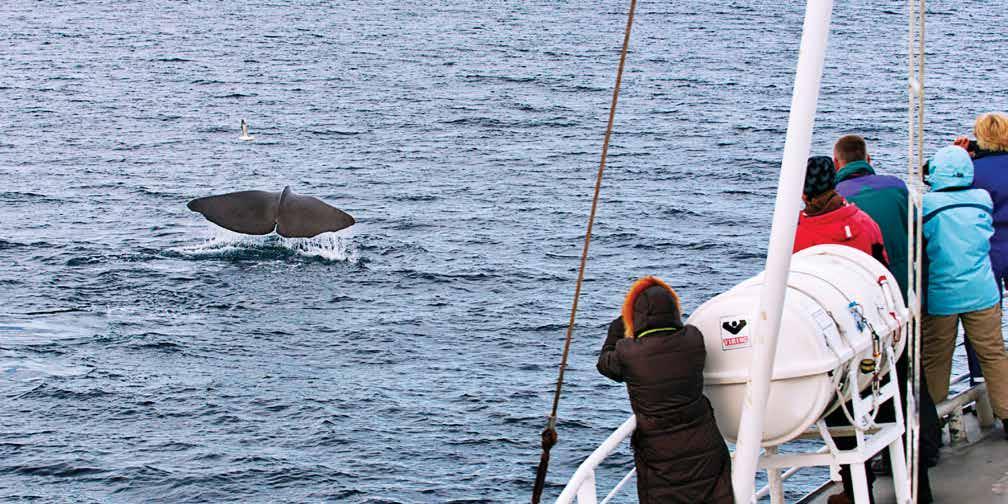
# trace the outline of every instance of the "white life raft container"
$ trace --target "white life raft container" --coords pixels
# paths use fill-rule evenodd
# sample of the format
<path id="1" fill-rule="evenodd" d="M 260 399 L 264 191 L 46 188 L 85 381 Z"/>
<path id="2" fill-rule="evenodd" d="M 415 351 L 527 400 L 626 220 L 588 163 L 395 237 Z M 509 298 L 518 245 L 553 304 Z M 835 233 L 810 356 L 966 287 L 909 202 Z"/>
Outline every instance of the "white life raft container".
<path id="1" fill-rule="evenodd" d="M 872 257 L 854 248 L 838 245 L 820 245 L 796 253 L 792 259 L 764 425 L 763 446 L 774 446 L 795 438 L 838 404 L 836 390 L 844 384 L 849 373 L 857 373 L 859 391 L 871 384 L 873 372 L 863 373 L 857 369 L 862 360 L 873 359 L 883 375 L 887 370 L 875 354 L 873 342 L 884 356 L 886 346 L 893 345 L 896 357 L 903 351 L 905 329 L 909 316 L 895 279 L 887 269 Z M 705 393 L 710 400 L 721 432 L 731 443 L 736 440 L 752 355 L 752 343 L 763 278 L 761 273 L 700 305 L 687 321 L 703 332 L 707 353 L 704 374 Z M 850 391 L 845 389 L 841 395 L 849 399 Z"/>

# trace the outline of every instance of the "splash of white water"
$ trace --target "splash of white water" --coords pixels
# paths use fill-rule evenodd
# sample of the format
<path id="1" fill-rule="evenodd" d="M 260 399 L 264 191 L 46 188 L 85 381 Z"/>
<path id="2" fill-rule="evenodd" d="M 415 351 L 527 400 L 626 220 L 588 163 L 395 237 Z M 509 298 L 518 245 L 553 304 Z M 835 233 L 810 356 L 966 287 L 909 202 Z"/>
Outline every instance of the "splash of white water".
<path id="1" fill-rule="evenodd" d="M 353 239 L 352 228 L 330 233 L 324 233 L 311 238 L 285 238 L 275 234 L 259 236 L 239 234 L 215 226 L 210 229 L 211 236 L 203 243 L 176 248 L 174 251 L 184 255 L 199 257 L 204 256 L 218 256 L 239 255 L 244 252 L 265 251 L 272 249 L 282 249 L 304 257 L 319 258 L 330 261 L 356 264 L 359 259 L 358 251 Z"/>
<path id="2" fill-rule="evenodd" d="M 311 238 L 288 238 L 278 237 L 278 243 L 287 248 L 296 252 L 301 255 L 311 257 L 319 257 L 331 261 L 347 262 L 356 264 L 359 258 L 357 249 L 352 239 L 352 232 L 346 231 L 340 231 L 331 233 L 324 233 Z"/>

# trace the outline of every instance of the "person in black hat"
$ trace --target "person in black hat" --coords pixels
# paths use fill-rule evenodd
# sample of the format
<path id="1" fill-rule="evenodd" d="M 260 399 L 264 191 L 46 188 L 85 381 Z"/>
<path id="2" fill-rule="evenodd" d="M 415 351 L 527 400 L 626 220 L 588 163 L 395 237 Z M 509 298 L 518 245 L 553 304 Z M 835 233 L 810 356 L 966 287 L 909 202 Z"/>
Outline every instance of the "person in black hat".
<path id="1" fill-rule="evenodd" d="M 884 265 L 889 265 L 881 232 L 874 220 L 855 205 L 847 202 L 836 190 L 836 173 L 832 158 L 825 156 L 815 156 L 808 159 L 803 194 L 805 209 L 800 213 L 794 246 L 795 252 L 820 244 L 839 244 L 853 247 L 871 255 Z M 840 470 L 844 491 L 829 497 L 828 504 L 850 504 L 853 500 L 853 484 L 849 465 L 843 465 Z M 825 418 L 829 426 L 849 425 L 839 408 Z M 834 437 L 836 445 L 841 451 L 854 448 L 858 445 L 853 437 Z M 870 502 L 874 503 L 872 491 L 875 475 L 869 471 L 867 475 Z"/>
<path id="2" fill-rule="evenodd" d="M 836 192 L 836 172 L 831 158 L 826 156 L 815 156 L 808 159 L 803 194 L 805 209 L 800 214 L 794 245 L 794 252 L 820 244 L 837 244 L 850 246 L 871 255 L 884 264 L 888 264 L 881 231 L 873 219 L 855 205 L 849 203 Z"/>

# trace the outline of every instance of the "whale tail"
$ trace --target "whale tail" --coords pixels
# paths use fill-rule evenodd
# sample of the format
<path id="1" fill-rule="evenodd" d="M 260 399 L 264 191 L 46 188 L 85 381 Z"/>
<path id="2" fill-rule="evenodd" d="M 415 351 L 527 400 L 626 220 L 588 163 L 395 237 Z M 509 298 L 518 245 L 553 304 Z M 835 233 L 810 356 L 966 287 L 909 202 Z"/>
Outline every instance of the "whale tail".
<path id="1" fill-rule="evenodd" d="M 276 221 L 278 234 L 287 237 L 311 237 L 324 232 L 337 231 L 352 226 L 355 222 L 353 217 L 339 209 L 329 205 L 314 197 L 294 194 L 288 185 L 284 190 L 279 201 L 279 208 Z"/>
<path id="2" fill-rule="evenodd" d="M 291 238 L 312 237 L 325 232 L 339 231 L 353 225 L 356 221 L 352 216 L 314 197 L 297 195 L 287 185 L 282 192 L 252 191 L 244 191 L 193 199 L 186 205 L 190 210 L 200 213 L 210 221 L 226 229 L 244 234 L 263 235 L 275 231 L 281 236 Z"/>

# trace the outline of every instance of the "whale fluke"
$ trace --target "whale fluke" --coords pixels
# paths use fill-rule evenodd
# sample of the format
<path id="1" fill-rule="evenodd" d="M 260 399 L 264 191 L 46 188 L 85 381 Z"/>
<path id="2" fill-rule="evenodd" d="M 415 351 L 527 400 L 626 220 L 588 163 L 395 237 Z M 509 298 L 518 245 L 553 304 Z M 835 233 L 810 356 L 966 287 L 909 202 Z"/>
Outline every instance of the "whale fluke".
<path id="1" fill-rule="evenodd" d="M 355 224 L 354 217 L 314 197 L 297 195 L 287 185 L 282 192 L 252 191 L 244 191 L 193 199 L 186 205 L 190 210 L 200 213 L 210 221 L 224 228 L 243 234 L 264 235 L 275 231 L 281 236 L 291 238 L 312 237 L 325 232 L 338 231 Z"/>
<path id="2" fill-rule="evenodd" d="M 281 196 L 277 218 L 277 231 L 281 236 L 290 237 L 310 237 L 324 232 L 337 231 L 353 225 L 355 221 L 353 217 L 339 209 L 333 207 L 314 197 L 294 194 L 288 186 L 284 190 Z"/>
<path id="3" fill-rule="evenodd" d="M 254 190 L 237 192 L 195 199 L 190 201 L 187 206 L 190 210 L 201 213 L 210 221 L 222 227 L 239 233 L 259 235 L 268 234 L 274 231 L 281 193 Z"/>

